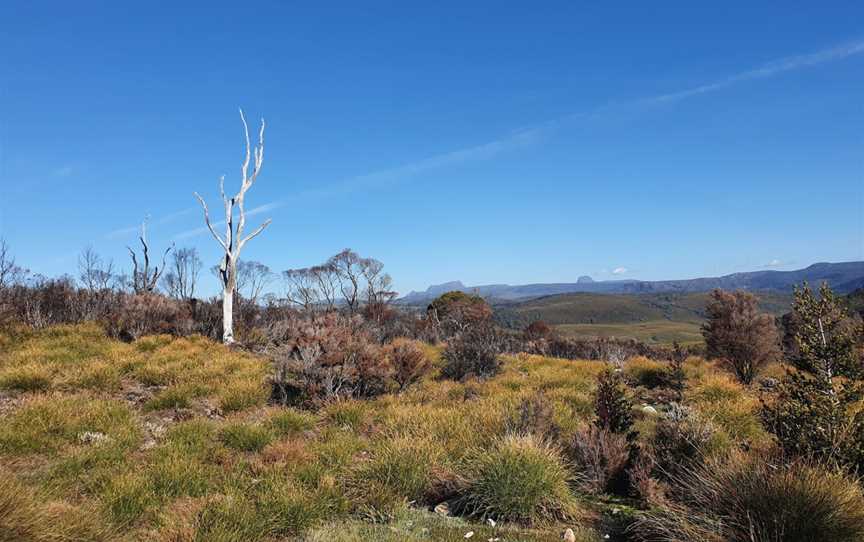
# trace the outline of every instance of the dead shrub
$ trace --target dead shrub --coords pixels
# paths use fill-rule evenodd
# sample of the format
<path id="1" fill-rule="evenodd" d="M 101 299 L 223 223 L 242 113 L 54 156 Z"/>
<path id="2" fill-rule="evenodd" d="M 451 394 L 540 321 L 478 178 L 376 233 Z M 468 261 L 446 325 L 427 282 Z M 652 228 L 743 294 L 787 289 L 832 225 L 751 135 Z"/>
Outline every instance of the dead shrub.
<path id="1" fill-rule="evenodd" d="M 384 354 L 392 368 L 393 377 L 400 391 L 417 382 L 431 370 L 432 365 L 421 346 L 417 341 L 402 338 L 398 338 L 384 347 Z"/>
<path id="2" fill-rule="evenodd" d="M 625 435 L 595 426 L 591 426 L 577 432 L 565 448 L 565 453 L 576 473 L 575 479 L 577 484 L 583 491 L 593 494 L 611 493 L 621 495 L 627 495 L 629 484 L 627 470 L 631 455 L 631 447 Z"/>

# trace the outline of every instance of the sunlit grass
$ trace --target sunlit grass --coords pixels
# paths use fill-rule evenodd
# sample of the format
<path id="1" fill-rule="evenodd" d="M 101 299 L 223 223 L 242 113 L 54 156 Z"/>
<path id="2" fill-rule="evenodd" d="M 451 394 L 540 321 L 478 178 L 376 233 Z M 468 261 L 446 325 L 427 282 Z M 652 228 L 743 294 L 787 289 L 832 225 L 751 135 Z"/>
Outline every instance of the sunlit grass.
<path id="1" fill-rule="evenodd" d="M 457 382 L 438 378 L 436 371 L 402 392 L 367 400 L 340 400 L 314 411 L 268 406 L 267 360 L 202 338 L 147 337 L 130 344 L 111 340 L 96 326 L 62 326 L 36 332 L 0 332 L 0 389 L 11 401 L 0 413 L 0 470 L 8 487 L 23 488 L 20 515 L 10 516 L 23 526 L 63 517 L 82 532 L 100 525 L 89 540 L 276 540 L 301 536 L 313 540 L 460 540 L 470 530 L 480 539 L 535 540 L 560 538 L 560 525 L 573 526 L 578 540 L 599 540 L 569 482 L 572 473 L 555 447 L 535 438 L 509 434 L 522 402 L 540 396 L 550 404 L 553 424 L 565 441 L 593 417 L 593 390 L 603 362 L 563 360 L 523 354 L 503 356 L 503 372 L 492 379 Z M 686 401 L 721 429 L 728 442 L 760 443 L 766 439 L 756 416 L 757 396 L 696 358 L 688 360 Z M 441 518 L 420 510 L 458 497 L 475 519 Z M 661 364 L 638 360 L 628 369 L 635 382 L 649 384 Z M 507 526 L 492 528 L 482 523 L 483 516 L 507 519 Z M 440 361 L 440 347 L 425 346 L 428 358 Z M 501 477 L 516 465 L 521 477 Z M 638 422 L 650 431 L 650 418 Z M 41 539 L 62 539 L 50 533 Z"/>

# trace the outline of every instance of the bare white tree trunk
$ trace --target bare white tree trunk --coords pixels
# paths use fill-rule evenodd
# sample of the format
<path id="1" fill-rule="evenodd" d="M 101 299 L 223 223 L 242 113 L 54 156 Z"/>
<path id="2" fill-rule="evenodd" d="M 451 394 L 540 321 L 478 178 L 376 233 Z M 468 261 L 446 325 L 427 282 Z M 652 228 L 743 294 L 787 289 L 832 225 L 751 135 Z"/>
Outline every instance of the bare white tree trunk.
<path id="1" fill-rule="evenodd" d="M 248 175 L 248 168 L 253 155 L 245 116 L 241 108 L 240 115 L 244 130 L 246 145 L 246 155 L 241 169 L 242 179 L 240 190 L 235 196 L 228 198 L 224 190 L 224 175 L 220 179 L 220 191 L 225 211 L 225 233 L 224 238 L 216 232 L 210 220 L 206 201 L 197 193 L 193 193 L 203 207 L 205 222 L 210 232 L 223 248 L 224 256 L 219 268 L 219 277 L 223 287 L 222 301 L 223 305 L 223 342 L 230 345 L 235 341 L 233 331 L 233 302 L 237 284 L 237 263 L 242 249 L 248 241 L 263 231 L 271 223 L 269 219 L 247 236 L 243 236 L 246 217 L 244 203 L 245 195 L 258 176 L 263 162 L 265 121 L 261 120 L 258 143 L 254 150 L 254 164 L 252 174 Z M 238 208 L 238 221 L 236 227 L 234 221 L 234 207 Z"/>

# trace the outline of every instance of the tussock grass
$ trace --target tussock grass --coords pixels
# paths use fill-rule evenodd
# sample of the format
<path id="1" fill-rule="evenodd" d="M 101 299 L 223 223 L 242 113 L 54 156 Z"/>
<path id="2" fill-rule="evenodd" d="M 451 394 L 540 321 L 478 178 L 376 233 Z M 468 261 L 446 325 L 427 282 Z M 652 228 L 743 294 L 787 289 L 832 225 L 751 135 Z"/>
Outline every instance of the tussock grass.
<path id="1" fill-rule="evenodd" d="M 603 363 L 554 359 L 533 355 L 502 355 L 502 372 L 491 379 L 459 382 L 441 379 L 435 370 L 401 392 L 366 400 L 342 400 L 313 411 L 268 406 L 267 360 L 199 338 L 146 337 L 130 344 L 111 340 L 96 326 L 62 326 L 39 331 L 0 331 L 0 481 L 13 489 L 14 513 L 2 511 L 5 495 L 0 487 L 0 527 L 5 515 L 26 528 L 30 516 L 38 525 L 15 540 L 153 540 L 157 541 L 236 540 L 269 542 L 282 539 L 343 540 L 462 540 L 467 531 L 475 531 L 475 539 L 558 540 L 564 525 L 573 527 L 579 541 L 599 538 L 586 524 L 582 496 L 572 493 L 571 472 L 558 450 L 538 436 L 551 426 L 560 442 L 570 442 L 592 417 L 596 375 L 607 366 Z M 710 366 L 694 359 L 688 361 L 687 403 L 720 429 L 729 447 L 762 440 L 753 393 L 720 375 Z M 522 404 L 540 397 L 549 416 L 513 428 Z M 418 510 L 446 501 L 465 518 L 442 518 Z M 440 347 L 423 346 L 426 356 L 440 369 Z M 481 521 L 489 517 L 506 522 L 492 529 Z M 650 426 L 657 421 L 645 418 L 644 438 L 651 438 Z M 73 526 L 65 530 L 44 525 L 64 523 Z"/>
<path id="2" fill-rule="evenodd" d="M 231 423 L 222 428 L 219 435 L 220 441 L 228 447 L 237 450 L 252 452 L 259 452 L 271 442 L 273 438 L 273 434 L 268 428 L 257 425 L 245 423 Z"/>
<path id="3" fill-rule="evenodd" d="M 498 440 L 491 449 L 476 450 L 468 460 L 464 472 L 464 488 L 458 505 L 472 516 L 530 524 L 541 522 L 573 518 L 579 515 L 579 507 L 569 488 L 570 474 L 558 450 L 532 435 L 511 435 Z"/>
<path id="4" fill-rule="evenodd" d="M 434 443 L 428 440 L 402 437 L 384 441 L 371 451 L 371 458 L 360 463 L 348 477 L 349 494 L 357 510 L 362 516 L 375 521 L 391 519 L 410 502 L 423 503 L 433 478 L 432 474 L 440 454 Z"/>
<path id="5" fill-rule="evenodd" d="M 821 467 L 800 463 L 773 465 L 762 459 L 746 458 L 735 455 L 730 460 L 713 462 L 687 471 L 675 480 L 675 493 L 683 503 L 647 513 L 630 529 L 638 540 L 691 540 L 695 542 L 741 542 L 781 540 L 791 542 L 822 540 L 850 542 L 864 539 L 864 498 L 860 485 L 853 479 Z"/>

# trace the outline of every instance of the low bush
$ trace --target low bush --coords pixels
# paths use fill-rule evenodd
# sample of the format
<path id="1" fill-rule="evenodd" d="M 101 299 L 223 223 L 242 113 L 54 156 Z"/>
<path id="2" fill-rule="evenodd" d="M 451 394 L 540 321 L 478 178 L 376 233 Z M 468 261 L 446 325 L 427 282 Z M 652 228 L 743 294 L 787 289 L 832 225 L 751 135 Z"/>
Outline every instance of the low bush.
<path id="1" fill-rule="evenodd" d="M 633 403 L 621 372 L 608 368 L 598 375 L 594 399 L 596 419 L 595 424 L 602 429 L 615 433 L 626 434 L 630 432 L 633 425 L 633 418 L 632 413 Z"/>
<path id="2" fill-rule="evenodd" d="M 506 420 L 508 433 L 519 435 L 530 434 L 553 441 L 557 439 L 560 434 L 561 430 L 554 418 L 554 409 L 551 400 L 543 394 L 538 392 L 521 400 L 515 412 Z"/>
<path id="3" fill-rule="evenodd" d="M 467 460 L 463 477 L 464 488 L 457 504 L 458 509 L 471 516 L 530 524 L 546 521 L 572 518 L 578 514 L 578 507 L 569 487 L 570 475 L 559 451 L 551 445 L 531 435 L 510 435 L 499 439 L 489 449 L 477 449 Z"/>
<path id="4" fill-rule="evenodd" d="M 818 540 L 829 540 L 833 542 L 850 542 L 864 539 L 864 496 L 856 481 L 834 471 L 801 463 L 785 464 L 772 464 L 763 460 L 734 456 L 733 458 L 687 469 L 673 480 L 673 490 L 676 503 L 644 513 L 629 530 L 633 537 L 642 541 L 743 542 L 764 541 L 807 542 Z"/>
<path id="5" fill-rule="evenodd" d="M 315 406 L 327 401 L 355 397 L 371 397 L 389 391 L 392 381 L 392 368 L 378 346 L 373 343 L 367 333 L 359 327 L 359 321 L 333 312 L 317 319 L 305 321 L 297 330 L 293 338 L 273 351 L 275 370 L 272 380 L 271 402 L 286 405 Z"/>
<path id="6" fill-rule="evenodd" d="M 441 372 L 443 376 L 456 380 L 461 380 L 470 376 L 481 378 L 493 376 L 499 372 L 501 364 L 498 356 L 500 340 L 496 331 L 492 326 L 483 324 L 471 327 L 450 341 L 442 354 L 444 362 Z"/>
<path id="7" fill-rule="evenodd" d="M 189 335 L 195 327 L 185 304 L 158 294 L 121 295 L 105 318 L 106 330 L 110 336 L 124 340 L 131 341 L 147 335 L 164 333 L 178 335 Z"/>
<path id="8" fill-rule="evenodd" d="M 626 496 L 629 488 L 627 472 L 631 456 L 631 446 L 625 435 L 614 433 L 606 429 L 591 426 L 578 432 L 566 445 L 564 451 L 573 468 L 575 481 L 579 488 L 588 493 L 595 494 L 609 493 Z"/>
<path id="9" fill-rule="evenodd" d="M 652 458 L 654 465 L 653 471 L 655 476 L 663 480 L 674 478 L 681 469 L 704 463 L 712 451 L 711 446 L 717 430 L 709 421 L 705 420 L 690 408 L 673 404 L 670 408 L 656 424 L 654 434 L 650 444 Z"/>
<path id="10" fill-rule="evenodd" d="M 392 369 L 394 379 L 400 391 L 417 382 L 431 370 L 432 365 L 425 352 L 421 343 L 410 339 L 398 338 L 384 347 L 384 354 Z"/>

